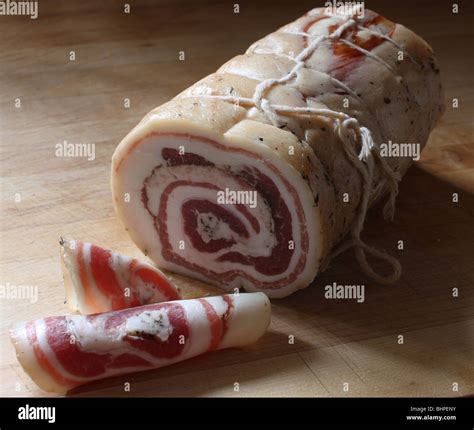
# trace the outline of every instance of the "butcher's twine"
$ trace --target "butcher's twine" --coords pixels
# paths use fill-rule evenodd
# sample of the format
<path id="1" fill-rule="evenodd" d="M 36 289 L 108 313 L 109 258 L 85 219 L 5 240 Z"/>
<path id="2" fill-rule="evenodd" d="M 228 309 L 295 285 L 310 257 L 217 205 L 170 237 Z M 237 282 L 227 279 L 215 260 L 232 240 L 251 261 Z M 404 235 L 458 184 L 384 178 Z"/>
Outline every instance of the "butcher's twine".
<path id="1" fill-rule="evenodd" d="M 380 148 L 374 141 L 369 129 L 360 125 L 357 119 L 344 113 L 329 109 L 280 105 L 271 103 L 265 98 L 265 94 L 276 85 L 283 85 L 296 78 L 299 70 L 305 66 L 305 62 L 313 53 L 322 41 L 339 39 L 353 48 L 357 49 L 394 72 L 393 68 L 377 56 L 341 38 L 342 34 L 348 29 L 352 27 L 367 29 L 358 25 L 357 10 L 354 14 L 343 17 L 344 22 L 339 28 L 329 35 L 318 35 L 298 56 L 290 58 L 295 62 L 295 66 L 285 75 L 278 79 L 265 79 L 257 85 L 252 98 L 222 95 L 200 94 L 199 96 L 219 99 L 243 105 L 252 106 L 264 113 L 274 126 L 281 127 L 281 115 L 288 115 L 295 114 L 321 116 L 333 119 L 334 129 L 343 144 L 343 148 L 347 157 L 361 175 L 363 184 L 362 197 L 358 208 L 358 212 L 350 230 L 351 238 L 338 246 L 331 254 L 332 258 L 354 246 L 356 258 L 362 270 L 373 279 L 382 284 L 390 284 L 398 280 L 401 274 L 401 266 L 398 260 L 384 251 L 367 244 L 360 237 L 364 226 L 373 185 L 374 163 L 379 163 L 389 187 L 389 198 L 383 209 L 384 218 L 392 220 L 394 215 L 396 197 L 398 193 L 398 183 L 401 179 L 400 174 L 392 169 L 384 158 L 380 154 Z M 388 277 L 375 272 L 367 260 L 367 253 L 386 262 L 391 266 L 392 272 Z M 334 78 L 329 77 L 356 98 L 361 98 L 343 83 Z M 403 49 L 390 38 L 377 32 L 370 30 L 401 49 Z M 354 147 L 354 142 L 359 143 L 361 148 L 359 154 Z M 310 34 L 294 32 L 310 38 Z"/>

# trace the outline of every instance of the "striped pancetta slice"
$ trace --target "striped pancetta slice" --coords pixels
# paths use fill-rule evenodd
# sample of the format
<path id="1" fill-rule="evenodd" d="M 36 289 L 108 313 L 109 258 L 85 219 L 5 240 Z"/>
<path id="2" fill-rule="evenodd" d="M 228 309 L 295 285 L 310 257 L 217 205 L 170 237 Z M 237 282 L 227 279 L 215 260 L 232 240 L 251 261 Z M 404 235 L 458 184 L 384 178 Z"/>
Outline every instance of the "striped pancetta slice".
<path id="1" fill-rule="evenodd" d="M 181 299 L 177 289 L 161 271 L 149 264 L 114 251 L 107 250 L 91 243 L 66 238 L 62 238 L 60 242 L 63 273 L 66 290 L 66 300 L 69 307 L 73 312 L 79 312 L 86 315 L 128 308 L 152 303 L 156 303 Z"/>
<path id="2" fill-rule="evenodd" d="M 379 148 L 383 142 L 416 142 L 422 149 L 443 108 L 439 71 L 431 47 L 413 32 L 366 9 L 364 16 L 331 14 L 324 9 L 315 9 L 253 44 L 244 55 L 239 55 L 167 103 L 150 112 L 122 141 L 113 156 L 112 187 L 116 212 L 137 246 L 161 267 L 217 285 L 229 291 L 241 287 L 249 291 L 264 291 L 271 297 L 282 297 L 310 284 L 318 272 L 326 268 L 331 258 L 349 247 L 354 247 L 357 260 L 365 272 L 380 283 L 391 283 L 400 277 L 400 265 L 393 257 L 364 243 L 360 237 L 368 207 L 386 194 L 390 197 L 383 214 L 391 218 L 399 181 L 413 160 L 409 156 L 384 157 Z M 392 265 L 392 273 L 384 276 L 371 270 L 367 254 L 385 260 Z M 351 237 L 340 244 L 346 233 Z"/>
<path id="3" fill-rule="evenodd" d="M 17 357 L 23 368 L 42 390 L 64 393 L 83 384 L 108 377 L 166 366 L 214 350 L 233 347 L 240 347 L 253 343 L 264 334 L 270 322 L 271 308 L 267 296 L 262 293 L 229 295 L 169 302 L 86 316 L 78 315 L 53 317 L 16 324 L 11 331 L 11 339 L 16 349 Z"/>

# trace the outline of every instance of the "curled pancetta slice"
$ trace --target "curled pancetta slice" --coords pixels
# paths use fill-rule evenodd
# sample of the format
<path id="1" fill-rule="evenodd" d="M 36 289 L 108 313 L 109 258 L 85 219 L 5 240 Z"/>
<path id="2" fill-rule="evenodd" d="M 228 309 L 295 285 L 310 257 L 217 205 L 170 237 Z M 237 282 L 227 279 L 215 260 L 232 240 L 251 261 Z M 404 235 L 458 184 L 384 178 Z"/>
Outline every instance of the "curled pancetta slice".
<path id="1" fill-rule="evenodd" d="M 177 288 L 161 271 L 149 264 L 117 252 L 105 249 L 93 244 L 63 237 L 60 242 L 61 250 L 61 256 L 66 293 L 66 300 L 69 307 L 73 312 L 77 311 L 84 315 L 111 311 L 154 303 L 176 300 L 181 298 Z"/>
<path id="2" fill-rule="evenodd" d="M 83 384 L 108 377 L 166 366 L 214 350 L 233 347 L 241 347 L 256 341 L 264 334 L 270 322 L 271 308 L 267 296 L 262 293 L 244 293 L 154 304 L 117 311 L 86 316 L 79 315 L 52 317 L 16 324 L 11 331 L 11 339 L 16 349 L 17 357 L 23 368 L 43 390 L 64 393 Z"/>
<path id="3" fill-rule="evenodd" d="M 116 211 L 137 246 L 161 267 L 217 285 L 229 291 L 242 286 L 249 291 L 264 291 L 271 297 L 282 297 L 307 286 L 335 255 L 352 246 L 363 270 L 380 283 L 396 281 L 400 274 L 400 266 L 394 258 L 365 244 L 360 237 L 367 209 L 384 195 L 391 195 L 383 213 L 392 217 L 399 181 L 413 160 L 405 156 L 384 157 L 380 150 L 382 142 L 416 142 L 422 149 L 443 108 L 439 71 L 431 48 L 413 32 L 368 10 L 363 16 L 330 14 L 324 9 L 315 9 L 252 45 L 245 54 L 233 58 L 219 69 L 162 106 L 150 112 L 121 142 L 113 156 L 112 187 Z M 392 274 L 381 275 L 371 269 L 367 255 L 384 259 L 392 265 Z M 346 234 L 351 237 L 339 245 Z"/>

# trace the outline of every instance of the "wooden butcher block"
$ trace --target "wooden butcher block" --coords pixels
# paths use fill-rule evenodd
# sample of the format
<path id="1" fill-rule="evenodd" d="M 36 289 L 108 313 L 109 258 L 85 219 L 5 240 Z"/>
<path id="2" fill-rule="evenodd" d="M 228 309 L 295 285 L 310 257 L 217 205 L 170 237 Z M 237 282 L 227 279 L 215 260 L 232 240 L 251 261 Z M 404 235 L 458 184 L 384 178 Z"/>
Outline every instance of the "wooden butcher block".
<path id="1" fill-rule="evenodd" d="M 48 396 L 33 383 L 18 364 L 7 331 L 13 322 L 67 313 L 59 261 L 58 237 L 65 234 L 141 258 L 114 214 L 109 183 L 111 155 L 120 139 L 152 108 L 163 103 L 271 31 L 323 3 L 317 1 L 277 2 L 273 0 L 239 2 L 239 13 L 235 13 L 233 1 L 130 1 L 130 13 L 124 13 L 122 2 L 92 2 L 40 1 L 39 18 L 1 16 L 0 61 L 1 174 L 2 178 L 1 257 L 0 396 Z M 446 94 L 447 110 L 416 167 L 411 168 L 401 185 L 394 223 L 384 223 L 378 207 L 370 212 L 363 236 L 369 242 L 399 257 L 404 269 L 401 279 L 394 287 L 376 285 L 360 273 L 351 250 L 333 261 L 329 269 L 314 280 L 314 285 L 287 298 L 273 301 L 273 318 L 269 331 L 258 343 L 242 349 L 218 351 L 167 368 L 120 377 L 86 386 L 71 395 L 82 396 L 453 396 L 474 395 L 474 155 L 472 116 L 474 108 L 473 58 L 465 50 L 473 44 L 471 3 L 459 1 L 459 14 L 452 14 L 452 1 L 425 1 L 401 3 L 390 1 L 370 1 L 370 8 L 414 30 L 432 45 L 438 57 Z M 325 299 L 324 286 L 334 284 L 364 284 L 366 301 Z M 95 143 L 95 159 L 56 156 L 57 143 Z M 175 280 L 188 297 L 221 292 L 175 275 Z M 39 296 L 27 298 L 4 297 L 9 286 L 37 286 Z M 124 391 L 124 382 L 130 382 L 130 391 Z"/>

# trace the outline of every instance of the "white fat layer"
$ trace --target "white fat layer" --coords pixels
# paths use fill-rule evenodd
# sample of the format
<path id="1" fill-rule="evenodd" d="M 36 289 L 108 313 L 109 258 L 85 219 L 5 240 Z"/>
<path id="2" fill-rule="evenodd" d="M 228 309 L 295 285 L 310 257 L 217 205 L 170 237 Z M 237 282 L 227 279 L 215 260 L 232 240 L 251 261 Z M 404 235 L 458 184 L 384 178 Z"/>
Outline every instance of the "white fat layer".
<path id="1" fill-rule="evenodd" d="M 111 255 L 108 262 L 109 267 L 114 271 L 117 280 L 123 291 L 125 288 L 130 287 L 130 263 L 134 260 L 130 257 L 117 252 L 111 251 Z"/>
<path id="2" fill-rule="evenodd" d="M 256 341 L 265 333 L 270 323 L 271 317 L 271 304 L 266 294 L 262 293 L 242 293 L 237 295 L 231 295 L 233 302 L 233 308 L 229 315 L 227 322 L 228 330 L 221 343 L 219 349 L 242 346 Z M 221 298 L 220 304 L 217 296 L 206 299 L 211 302 L 216 309 L 222 309 L 222 302 L 226 302 Z"/>
<path id="3" fill-rule="evenodd" d="M 130 265 L 133 260 L 133 258 L 114 251 L 112 251 L 109 261 L 109 266 L 115 273 L 119 284 L 124 292 L 125 297 L 129 299 L 132 295 L 132 292 L 136 293 L 140 304 L 144 304 L 164 301 L 166 298 L 159 288 L 154 284 L 149 282 L 145 282 L 137 276 L 133 279 L 133 287 L 132 284 L 132 273 L 130 270 Z M 136 261 L 135 271 L 145 267 L 156 272 L 161 276 L 163 276 L 153 267 L 145 263 L 140 262 Z"/>
<path id="4" fill-rule="evenodd" d="M 231 240 L 233 236 L 233 232 L 229 225 L 221 220 L 212 213 L 211 212 L 203 213 L 196 212 L 195 216 L 197 217 L 197 231 L 200 236 L 205 243 L 209 243 L 212 240 L 218 240 L 220 239 Z"/>
<path id="5" fill-rule="evenodd" d="M 84 299 L 84 290 L 82 287 L 82 283 L 80 279 L 78 262 L 77 257 L 78 251 L 77 247 L 78 245 L 77 241 L 67 238 L 63 238 L 61 249 L 61 258 L 64 282 L 66 291 L 66 298 L 68 306 L 74 312 L 83 308 L 85 302 Z"/>
<path id="6" fill-rule="evenodd" d="M 323 34 L 324 35 L 329 35 L 329 30 L 332 26 L 340 24 L 340 18 L 338 17 L 329 17 L 324 20 L 318 21 L 315 22 L 309 29 L 309 34 L 319 35 Z"/>
<path id="7" fill-rule="evenodd" d="M 146 282 L 136 276 L 135 283 L 135 287 L 134 291 L 136 291 L 138 295 L 138 299 L 141 304 L 155 303 L 164 302 L 167 298 L 161 290 L 157 288 L 155 284 L 148 282 Z"/>
<path id="8" fill-rule="evenodd" d="M 85 268 L 88 280 L 89 280 L 89 285 L 91 289 L 91 293 L 96 301 L 100 304 L 100 309 L 111 309 L 111 299 L 102 294 L 96 283 L 92 273 L 91 256 L 91 244 L 84 241 L 83 246 L 83 255 Z M 92 313 L 91 311 L 87 313 Z"/>
<path id="9" fill-rule="evenodd" d="M 217 297 L 204 298 L 208 303 L 212 305 L 214 309 L 219 316 L 223 316 L 228 310 L 229 306 L 229 304 L 225 301 L 223 296 L 215 296 Z M 236 296 L 231 296 L 233 301 Z"/>
<path id="10" fill-rule="evenodd" d="M 151 336 L 158 337 L 163 342 L 167 341 L 173 332 L 173 328 L 168 318 L 166 310 L 161 309 L 157 310 L 145 311 L 137 315 L 130 317 L 127 321 L 125 327 L 126 334 L 130 336 L 139 336 L 144 333 Z"/>
<path id="11" fill-rule="evenodd" d="M 114 327 L 114 330 L 106 330 L 104 326 L 106 318 L 100 319 L 94 319 L 92 324 L 90 319 L 77 315 L 79 316 L 71 316 L 67 318 L 67 321 L 71 335 L 83 351 L 98 353 L 109 353 L 120 352 L 123 348 L 121 340 L 126 333 L 123 325 Z"/>

